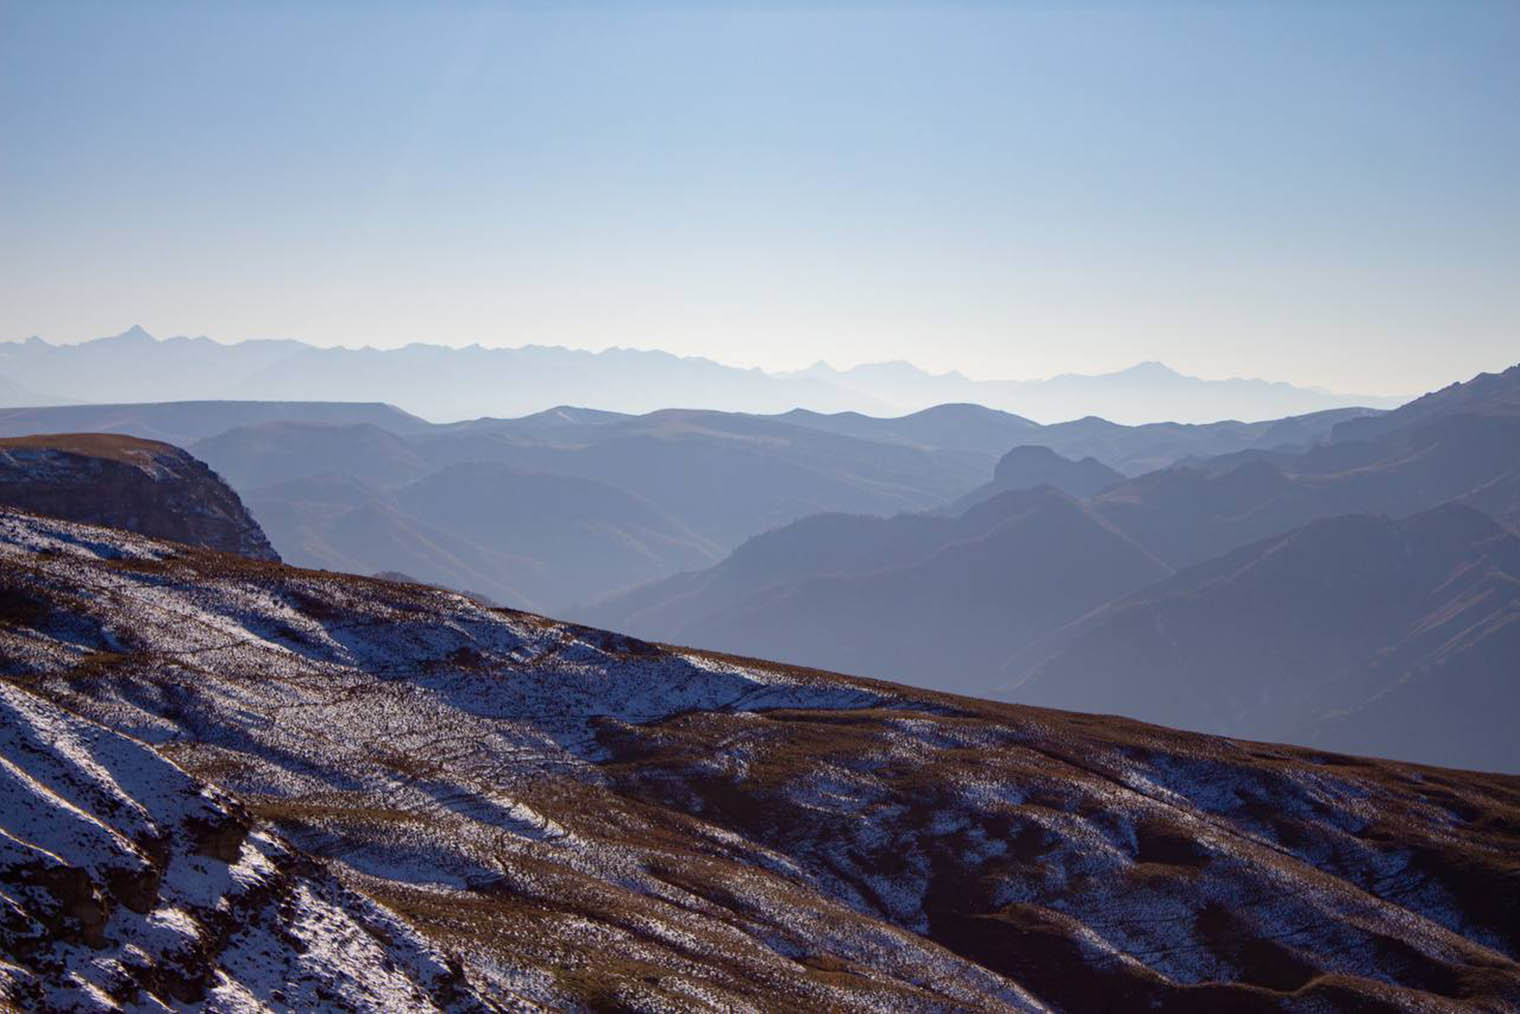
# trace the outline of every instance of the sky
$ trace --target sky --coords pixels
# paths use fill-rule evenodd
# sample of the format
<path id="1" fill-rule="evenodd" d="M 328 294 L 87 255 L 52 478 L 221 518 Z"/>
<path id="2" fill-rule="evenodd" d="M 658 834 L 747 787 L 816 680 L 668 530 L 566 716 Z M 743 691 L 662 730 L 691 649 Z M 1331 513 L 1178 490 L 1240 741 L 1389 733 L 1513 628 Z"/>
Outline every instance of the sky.
<path id="1" fill-rule="evenodd" d="M 1367 394 L 1408 394 L 1520 361 L 1520 3 L 1372 2 L 779 5 L 287 2 L 188 4 L 0 1 L 0 337 L 77 341 L 141 324 L 158 335 L 301 339 L 323 345 L 469 344 L 655 348 L 771 370 L 900 359 L 981 378 L 1030 378 L 1159 360 L 1199 377 L 1256 376 Z"/>

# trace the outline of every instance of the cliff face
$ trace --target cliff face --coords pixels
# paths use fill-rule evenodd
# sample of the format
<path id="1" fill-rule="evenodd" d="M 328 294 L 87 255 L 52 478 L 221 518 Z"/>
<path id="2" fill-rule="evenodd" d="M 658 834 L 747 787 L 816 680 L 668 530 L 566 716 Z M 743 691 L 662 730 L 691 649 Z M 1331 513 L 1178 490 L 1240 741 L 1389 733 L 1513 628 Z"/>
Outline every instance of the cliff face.
<path id="1" fill-rule="evenodd" d="M 235 493 L 208 466 L 181 449 L 165 443 L 116 434 L 45 434 L 0 440 L 0 503 L 38 514 L 135 531 L 142 534 L 269 561 L 280 560 L 266 536 Z"/>

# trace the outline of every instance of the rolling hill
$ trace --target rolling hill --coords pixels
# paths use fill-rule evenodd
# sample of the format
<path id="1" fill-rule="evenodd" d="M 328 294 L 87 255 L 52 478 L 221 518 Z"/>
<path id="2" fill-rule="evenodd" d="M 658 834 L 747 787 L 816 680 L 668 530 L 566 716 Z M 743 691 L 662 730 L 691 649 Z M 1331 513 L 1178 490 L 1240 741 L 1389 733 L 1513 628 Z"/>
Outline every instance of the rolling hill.
<path id="1" fill-rule="evenodd" d="M 716 568 L 615 597 L 584 612 L 589 621 L 655 639 L 697 644 L 851 672 L 876 674 L 965 692 L 980 687 L 1012 649 L 1115 597 L 1140 588 L 1170 573 L 1168 568 L 1072 498 L 1049 488 L 1002 493 L 951 519 L 909 517 L 883 520 L 854 517 L 809 519 L 751 541 Z"/>
<path id="2" fill-rule="evenodd" d="M 1520 781 L 1185 733 L 1129 721 L 1000 704 L 646 642 L 481 605 L 438 589 L 284 567 L 77 524 L 0 511 L 1 852 L 9 914 L 0 924 L 0 991 L 11 1006 L 382 1006 L 388 1009 L 827 1009 L 1500 1010 L 1520 1004 L 1515 856 L 1520 847 Z"/>

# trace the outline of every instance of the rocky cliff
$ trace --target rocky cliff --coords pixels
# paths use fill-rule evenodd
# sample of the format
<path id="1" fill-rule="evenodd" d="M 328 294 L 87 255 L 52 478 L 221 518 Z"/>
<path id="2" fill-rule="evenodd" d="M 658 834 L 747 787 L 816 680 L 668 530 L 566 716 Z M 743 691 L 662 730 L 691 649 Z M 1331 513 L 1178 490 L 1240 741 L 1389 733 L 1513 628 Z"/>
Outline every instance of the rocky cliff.
<path id="1" fill-rule="evenodd" d="M 237 496 L 204 462 L 169 444 L 117 434 L 44 434 L 0 440 L 0 504 L 39 514 L 112 527 L 263 560 L 279 560 L 264 533 Z"/>

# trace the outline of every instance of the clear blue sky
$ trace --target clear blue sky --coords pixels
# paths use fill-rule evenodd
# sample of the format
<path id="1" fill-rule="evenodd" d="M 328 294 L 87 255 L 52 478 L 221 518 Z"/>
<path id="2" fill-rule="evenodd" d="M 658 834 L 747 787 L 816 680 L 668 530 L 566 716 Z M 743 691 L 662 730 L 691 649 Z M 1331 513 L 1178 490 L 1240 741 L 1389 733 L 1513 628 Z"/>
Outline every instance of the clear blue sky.
<path id="1" fill-rule="evenodd" d="M 1520 359 L 1520 3 L 1230 3 L 751 6 L 720 13 L 696 4 L 498 4 L 40 2 L 0 6 L 0 336 L 79 340 L 140 322 L 158 334 L 301 338 L 323 344 L 633 345 L 771 368 L 903 358 L 987 378 L 1112 369 L 1151 358 L 1203 376 L 1257 375 L 1368 393 L 1412 392 Z"/>

